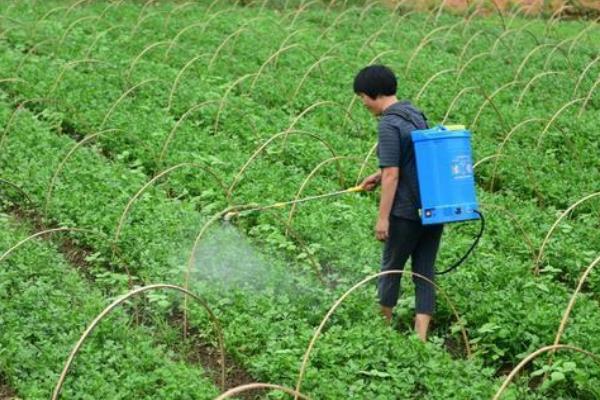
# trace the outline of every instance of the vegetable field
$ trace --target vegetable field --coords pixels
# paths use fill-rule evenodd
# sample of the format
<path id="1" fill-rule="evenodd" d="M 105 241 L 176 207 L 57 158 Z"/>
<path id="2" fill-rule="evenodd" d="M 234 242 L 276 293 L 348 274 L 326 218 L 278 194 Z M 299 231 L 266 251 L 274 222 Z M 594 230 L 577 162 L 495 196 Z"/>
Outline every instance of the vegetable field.
<path id="1" fill-rule="evenodd" d="M 542 17 L 529 16 L 520 8 L 472 7 L 460 15 L 437 6 L 427 12 L 410 9 L 409 2 L 288 0 L 242 1 L 4 0 L 0 6 L 0 399 L 255 399 L 600 399 L 600 27 L 594 15 L 575 18 L 563 8 Z M 376 169 L 376 122 L 352 91 L 352 80 L 360 68 L 372 63 L 385 63 L 398 73 L 398 98 L 410 99 L 427 113 L 430 123 L 465 124 L 472 132 L 478 198 L 488 225 L 473 255 L 453 273 L 438 277 L 439 294 L 429 342 L 421 343 L 411 330 L 414 302 L 411 278 L 406 276 L 392 329 L 380 318 L 374 286 L 382 245 L 372 237 L 379 194 L 354 193 L 246 214 L 243 209 L 351 188 Z M 437 268 L 442 271 L 465 252 L 478 230 L 477 223 L 446 226 Z"/>

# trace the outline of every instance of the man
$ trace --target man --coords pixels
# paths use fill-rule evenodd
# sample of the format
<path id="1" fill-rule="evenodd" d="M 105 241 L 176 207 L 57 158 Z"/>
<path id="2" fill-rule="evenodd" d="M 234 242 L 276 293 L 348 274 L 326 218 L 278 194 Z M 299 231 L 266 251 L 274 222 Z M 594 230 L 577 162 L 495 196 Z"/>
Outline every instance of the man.
<path id="1" fill-rule="evenodd" d="M 434 281 L 435 270 L 434 264 L 444 225 L 422 225 L 419 216 L 420 203 L 414 149 L 410 134 L 414 130 L 427 128 L 426 117 L 407 101 L 399 102 L 396 96 L 397 82 L 395 75 L 389 68 L 381 65 L 372 65 L 361 70 L 354 79 L 354 90 L 368 110 L 379 118 L 377 155 L 379 162 L 380 171 L 364 179 L 361 186 L 366 190 L 373 190 L 376 186 L 381 185 L 381 195 L 375 233 L 377 240 L 384 242 L 382 261 L 382 271 L 393 270 L 403 270 L 408 257 L 411 257 L 412 271 Z M 415 330 L 421 340 L 426 342 L 428 329 L 435 306 L 435 288 L 425 280 L 413 275 L 415 287 L 416 303 Z M 397 304 L 400 288 L 401 274 L 388 274 L 379 278 L 378 293 L 381 311 L 387 322 L 391 323 L 393 308 Z"/>

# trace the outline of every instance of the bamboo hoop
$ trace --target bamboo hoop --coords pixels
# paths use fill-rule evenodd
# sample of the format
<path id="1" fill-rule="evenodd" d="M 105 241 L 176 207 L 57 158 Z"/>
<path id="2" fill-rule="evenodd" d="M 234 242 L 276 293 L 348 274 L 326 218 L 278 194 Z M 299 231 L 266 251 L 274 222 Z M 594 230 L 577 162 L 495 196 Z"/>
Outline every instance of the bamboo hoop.
<path id="1" fill-rule="evenodd" d="M 116 108 L 120 103 L 122 101 L 131 93 L 136 89 L 148 83 L 153 82 L 159 81 L 160 80 L 155 78 L 151 78 L 143 81 L 133 86 L 128 89 L 113 103 L 104 117 L 99 130 L 104 130 L 106 124 L 112 114 Z"/>
<path id="2" fill-rule="evenodd" d="M 177 74 L 170 91 L 167 107 L 167 112 L 170 112 L 172 105 L 175 92 L 179 84 L 180 79 L 188 68 L 194 63 L 206 55 L 206 53 L 203 53 L 196 56 L 191 59 L 181 68 Z"/>
<path id="3" fill-rule="evenodd" d="M 213 100 L 209 100 L 196 104 L 188 109 L 178 120 L 163 142 L 157 163 L 161 165 L 166 156 L 168 147 L 170 144 L 176 132 L 179 127 L 187 118 L 190 115 L 194 112 L 208 105 L 216 103 L 217 102 Z"/>
<path id="4" fill-rule="evenodd" d="M 225 192 L 226 188 L 217 174 L 208 167 L 194 163 L 186 162 L 184 163 L 180 163 L 165 170 L 156 175 L 146 183 L 130 198 L 121 215 L 118 222 L 113 240 L 115 244 L 119 241 L 120 234 L 126 218 L 133 204 L 144 192 L 150 186 L 159 179 L 168 174 L 183 167 L 191 167 L 200 169 L 213 177 Z"/>
<path id="5" fill-rule="evenodd" d="M 76 150 L 85 144 L 98 136 L 102 136 L 106 133 L 119 131 L 121 130 L 115 129 L 109 129 L 91 134 L 87 136 L 80 141 L 73 145 L 59 164 L 54 173 L 51 179 L 46 192 L 44 207 L 44 215 L 48 218 L 48 211 L 52 193 L 55 184 L 57 179 L 60 172 L 64 167 L 69 158 L 74 154 Z"/>
<path id="6" fill-rule="evenodd" d="M 462 95 L 470 91 L 478 90 L 481 88 L 478 86 L 469 86 L 471 87 L 466 87 L 461 89 L 458 94 L 454 97 L 449 106 L 442 121 L 442 124 L 445 124 L 448 119 L 448 118 L 456 103 Z"/>
<path id="7" fill-rule="evenodd" d="M 88 338 L 99 323 L 118 306 L 130 298 L 140 293 L 153 290 L 164 289 L 168 289 L 182 292 L 186 297 L 189 296 L 198 302 L 208 313 L 218 333 L 217 339 L 221 356 L 221 387 L 224 388 L 225 376 L 225 367 L 224 342 L 222 329 L 218 320 L 208 305 L 206 301 L 199 296 L 185 289 L 178 286 L 167 284 L 153 284 L 130 291 L 113 302 L 102 311 L 92 322 L 86 329 L 75 345 L 69 355 L 61 373 L 57 383 L 53 391 L 52 400 L 58 400 L 64 382 L 75 357 L 78 353 L 86 339 Z"/>
<path id="8" fill-rule="evenodd" d="M 235 395 L 238 395 L 249 390 L 264 389 L 278 390 L 291 395 L 297 396 L 302 399 L 306 400 L 310 400 L 310 398 L 297 391 L 293 389 L 278 385 L 266 383 L 251 383 L 247 384 L 241 385 L 231 389 L 215 398 L 214 400 L 222 400 L 228 398 L 230 398 Z"/>
<path id="9" fill-rule="evenodd" d="M 360 168 L 356 179 L 355 184 L 358 185 L 363 175 L 369 160 L 374 152 L 376 151 L 378 144 L 379 143 L 375 142 L 367 153 L 362 163 Z"/>
<path id="10" fill-rule="evenodd" d="M 471 351 L 468 339 L 464 325 L 453 304 L 443 289 L 427 278 L 419 274 L 413 272 L 401 270 L 388 270 L 371 275 L 357 283 L 336 300 L 334 304 L 325 315 L 315 332 L 305 352 L 296 384 L 296 391 L 300 392 L 301 386 L 306 368 L 307 366 L 310 354 L 317 340 L 325 325 L 333 313 L 346 298 L 353 292 L 360 287 L 376 278 L 387 275 L 397 274 L 402 275 L 407 273 L 411 275 L 413 278 L 416 277 L 424 280 L 438 289 L 448 303 L 458 323 L 460 324 L 466 351 L 469 358 L 471 357 Z"/>
<path id="11" fill-rule="evenodd" d="M 67 232 L 65 231 L 74 232 L 86 232 L 90 233 L 99 234 L 99 233 L 88 229 L 76 228 L 62 227 L 58 227 L 60 228 L 55 228 L 43 230 L 33 234 L 22 240 L 17 243 L 3 253 L 0 257 L 0 263 L 4 260 L 17 249 L 26 243 L 40 236 L 53 233 L 60 232 Z"/>
<path id="12" fill-rule="evenodd" d="M 485 99 L 478 111 L 471 125 L 472 129 L 474 129 L 483 110 L 487 104 L 491 104 L 494 109 L 499 117 L 504 129 L 507 130 L 505 122 L 501 114 L 493 102 L 493 98 L 503 90 L 509 87 L 523 82 L 514 80 L 501 86 L 497 89 L 489 96 L 481 89 L 481 93 L 484 95 Z"/>
<path id="13" fill-rule="evenodd" d="M 432 75 L 425 83 L 421 88 L 417 94 L 414 101 L 418 102 L 426 89 L 435 79 L 444 74 L 455 72 L 457 70 L 454 68 L 448 68 L 450 69 L 445 69 L 438 72 Z"/>
<path id="14" fill-rule="evenodd" d="M 584 111 L 587 104 L 592 97 L 593 93 L 597 87 L 600 83 L 600 74 L 598 78 L 595 82 L 592 87 L 589 91 L 582 105 L 578 114 L 578 119 L 582 115 Z"/>
<path id="15" fill-rule="evenodd" d="M 264 150 L 268 145 L 276 139 L 284 135 L 295 134 L 308 136 L 321 142 L 329 151 L 333 157 L 337 156 L 330 144 L 316 134 L 310 132 L 299 130 L 290 130 L 289 128 L 284 131 L 282 131 L 272 136 L 255 150 L 254 152 L 244 164 L 233 179 L 227 191 L 227 197 L 230 199 L 236 186 L 244 173 L 249 166 Z"/>
<path id="16" fill-rule="evenodd" d="M 232 90 L 248 78 L 256 75 L 256 73 L 247 74 L 242 76 L 237 79 L 230 85 L 226 89 L 224 94 L 221 98 L 219 102 L 219 107 L 215 119 L 213 130 L 215 135 L 218 132 L 221 115 L 223 111 L 228 97 Z"/>
<path id="17" fill-rule="evenodd" d="M 489 203 L 481 203 L 483 208 L 492 208 L 501 211 L 507 215 L 508 215 L 515 225 L 521 232 L 523 236 L 525 242 L 531 254 L 532 261 L 535 260 L 536 252 L 532 241 L 530 237 L 517 216 L 506 208 L 501 206 Z"/>
<path id="18" fill-rule="evenodd" d="M 530 58 L 532 57 L 534 53 L 543 48 L 547 47 L 551 47 L 554 45 L 550 44 L 540 44 L 532 49 L 524 58 L 517 69 L 514 79 L 516 81 Z"/>
<path id="19" fill-rule="evenodd" d="M 524 359 L 512 370 L 494 396 L 492 400 L 498 400 L 502 394 L 506 389 L 512 380 L 521 369 L 528 363 L 539 355 L 545 352 L 552 350 L 570 350 L 582 353 L 592 358 L 597 362 L 600 363 L 600 357 L 592 353 L 574 346 L 568 345 L 563 345 L 559 344 L 559 345 L 546 346 L 539 349 L 529 355 Z"/>
<path id="20" fill-rule="evenodd" d="M 566 216 L 573 210 L 582 203 L 592 198 L 600 196 L 600 191 L 585 196 L 574 203 L 565 210 L 555 221 L 547 233 L 538 252 L 537 260 L 535 260 L 534 267 L 537 273 L 539 273 L 539 268 L 544 254 L 544 250 L 548 242 L 550 237 L 558 225 L 562 220 Z"/>
<path id="21" fill-rule="evenodd" d="M 80 59 L 82 60 L 77 60 L 69 62 L 63 65 L 61 70 L 50 89 L 46 97 L 51 98 L 58 86 L 61 82 L 68 68 L 74 67 L 80 64 L 87 64 L 100 63 L 109 64 L 104 61 L 95 59 Z"/>
<path id="22" fill-rule="evenodd" d="M 61 49 L 63 45 L 66 38 L 69 34 L 75 27 L 75 26 L 81 22 L 89 20 L 99 20 L 103 19 L 99 16 L 84 16 L 79 18 L 73 22 L 66 28 L 58 42 L 58 47 Z"/>
<path id="23" fill-rule="evenodd" d="M 539 118 L 531 118 L 520 122 L 511 129 L 511 130 L 505 137 L 501 143 L 496 150 L 496 154 L 501 155 L 507 143 L 512 136 L 521 126 L 534 122 L 543 122 L 546 120 Z M 496 175 L 498 164 L 498 159 L 496 159 L 493 169 L 492 174 L 490 187 L 490 191 L 493 192 Z"/>
<path id="24" fill-rule="evenodd" d="M 153 49 L 157 47 L 162 46 L 169 44 L 169 41 L 159 41 L 151 44 L 147 46 L 139 53 L 133 59 L 129 64 L 127 69 L 125 73 L 125 80 L 130 83 L 132 72 L 136 65 L 143 56 L 148 52 Z"/>
<path id="25" fill-rule="evenodd" d="M 585 100 L 582 98 L 577 98 L 566 103 L 558 109 L 550 119 L 541 133 L 538 138 L 537 145 L 536 143 L 536 147 L 538 150 L 540 146 L 545 135 L 549 129 L 550 127 L 562 112 L 566 109 L 572 105 L 576 103 Z"/>
<path id="26" fill-rule="evenodd" d="M 1 178 L 0 179 L 0 184 L 6 185 L 11 187 L 21 194 L 26 199 L 28 203 L 32 204 L 33 203 L 30 197 L 21 187 L 14 183 L 8 180 Z"/>
<path id="27" fill-rule="evenodd" d="M 566 73 L 562 71 L 544 71 L 537 74 L 532 78 L 528 81 L 524 88 L 521 92 L 518 98 L 517 102 L 516 107 L 519 108 L 523 99 L 523 98 L 531 85 L 537 80 L 545 76 L 552 75 L 562 75 Z"/>
<path id="28" fill-rule="evenodd" d="M 573 91 L 573 96 L 576 95 L 578 89 L 585 76 L 589 70 L 594 64 L 600 60 L 600 55 L 599 55 L 589 63 L 586 66 L 579 76 Z"/>
<path id="29" fill-rule="evenodd" d="M 296 201 L 301 198 L 302 193 L 309 182 L 320 169 L 329 163 L 336 162 L 338 171 L 340 178 L 343 178 L 339 161 L 343 159 L 356 159 L 356 157 L 340 156 L 336 156 L 324 160 L 317 164 L 313 169 L 305 178 L 299 188 L 294 198 L 294 202 L 291 206 L 288 214 L 287 225 L 289 228 L 292 224 L 293 216 L 297 205 Z M 341 187 L 344 187 L 344 183 L 342 179 L 340 182 Z M 286 237 L 288 233 L 286 228 Z"/>
<path id="30" fill-rule="evenodd" d="M 572 294 L 570 299 L 568 305 L 563 313 L 559 327 L 557 331 L 553 345 L 555 346 L 559 344 L 561 338 L 564 331 L 571 312 L 575 304 L 577 297 L 581 290 L 588 276 L 593 268 L 600 263 L 600 257 L 598 257 L 588 265 L 579 280 L 577 286 L 575 290 Z M 554 350 L 552 350 L 549 355 L 549 359 L 547 365 L 552 365 L 553 360 Z"/>

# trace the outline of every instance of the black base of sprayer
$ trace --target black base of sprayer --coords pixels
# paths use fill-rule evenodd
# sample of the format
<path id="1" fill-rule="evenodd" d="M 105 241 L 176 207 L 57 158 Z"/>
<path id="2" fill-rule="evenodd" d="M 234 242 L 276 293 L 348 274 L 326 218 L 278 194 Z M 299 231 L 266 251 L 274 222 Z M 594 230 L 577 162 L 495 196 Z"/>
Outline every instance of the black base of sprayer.
<path id="1" fill-rule="evenodd" d="M 442 275 L 450 272 L 455 269 L 463 263 L 470 256 L 474 249 L 477 245 L 483 234 L 485 227 L 485 221 L 484 217 L 482 213 L 476 210 L 473 211 L 478 214 L 480 218 L 481 223 L 480 230 L 474 241 L 466 253 L 455 263 L 445 270 L 436 274 L 438 275 Z"/>

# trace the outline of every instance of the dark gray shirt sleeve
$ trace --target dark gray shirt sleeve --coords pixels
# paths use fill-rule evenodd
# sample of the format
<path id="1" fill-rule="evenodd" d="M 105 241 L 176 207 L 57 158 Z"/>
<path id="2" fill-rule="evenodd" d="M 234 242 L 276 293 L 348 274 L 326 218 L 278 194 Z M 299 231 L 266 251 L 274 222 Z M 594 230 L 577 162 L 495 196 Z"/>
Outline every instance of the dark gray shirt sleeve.
<path id="1" fill-rule="evenodd" d="M 390 167 L 400 167 L 400 136 L 397 128 L 392 125 L 389 120 L 384 117 L 380 119 L 378 127 L 378 140 L 377 153 L 379 161 L 379 168 Z"/>

